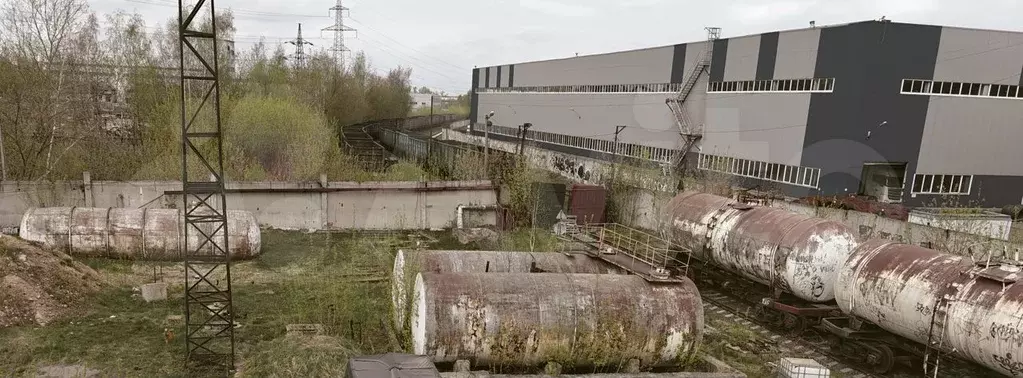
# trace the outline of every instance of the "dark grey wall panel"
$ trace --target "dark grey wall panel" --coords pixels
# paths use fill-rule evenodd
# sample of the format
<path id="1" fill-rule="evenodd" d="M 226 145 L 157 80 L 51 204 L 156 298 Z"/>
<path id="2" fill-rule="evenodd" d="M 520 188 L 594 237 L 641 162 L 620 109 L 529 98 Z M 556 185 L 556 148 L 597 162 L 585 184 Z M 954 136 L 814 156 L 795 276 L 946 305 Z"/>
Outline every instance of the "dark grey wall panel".
<path id="1" fill-rule="evenodd" d="M 759 52 L 755 77 L 756 80 L 769 80 L 773 79 L 778 49 L 779 36 L 779 32 L 773 32 L 771 33 L 765 33 L 761 35 Z"/>
<path id="2" fill-rule="evenodd" d="M 726 62 L 728 47 L 728 39 L 719 39 L 714 41 L 713 48 L 713 53 L 710 71 L 710 82 L 722 81 L 724 77 L 724 71 Z"/>
<path id="3" fill-rule="evenodd" d="M 685 44 L 679 44 L 674 46 L 673 58 L 672 59 L 671 83 L 682 83 L 686 77 L 685 65 L 687 45 Z"/>
<path id="4" fill-rule="evenodd" d="M 485 70 L 485 80 L 484 87 L 486 88 L 490 88 L 491 78 L 491 69 L 492 68 L 488 67 Z"/>
<path id="5" fill-rule="evenodd" d="M 472 75 L 472 82 L 470 96 L 470 112 L 469 119 L 471 124 L 477 122 L 476 118 L 478 113 L 478 95 L 476 92 L 480 82 L 479 77 L 480 70 L 474 67 Z"/>
<path id="6" fill-rule="evenodd" d="M 495 87 L 499 88 L 501 87 L 502 75 L 502 66 L 497 66 L 496 73 L 496 83 Z"/>
<path id="7" fill-rule="evenodd" d="M 928 96 L 900 95 L 899 84 L 903 78 L 927 78 L 933 75 L 941 33 L 941 27 L 870 21 L 822 29 L 814 77 L 831 77 L 836 79 L 834 93 L 814 93 L 811 97 L 801 165 L 822 168 L 820 184 L 822 194 L 854 193 L 858 191 L 863 162 L 908 162 L 907 177 L 914 173 L 927 114 Z"/>
<path id="8" fill-rule="evenodd" d="M 515 65 L 513 65 L 515 64 L 509 65 L 509 70 L 508 77 L 509 75 L 508 84 L 509 87 L 514 87 L 514 81 Z"/>

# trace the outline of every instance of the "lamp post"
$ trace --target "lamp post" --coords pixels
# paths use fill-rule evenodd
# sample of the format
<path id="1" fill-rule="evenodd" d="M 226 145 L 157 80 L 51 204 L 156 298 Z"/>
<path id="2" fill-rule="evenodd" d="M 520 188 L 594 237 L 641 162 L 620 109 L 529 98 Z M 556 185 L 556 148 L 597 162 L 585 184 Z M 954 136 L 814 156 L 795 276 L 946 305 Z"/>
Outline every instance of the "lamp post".
<path id="1" fill-rule="evenodd" d="M 492 125 L 492 121 L 490 119 L 495 115 L 495 111 L 490 111 L 485 117 L 485 131 L 484 129 L 485 146 L 484 165 L 485 173 L 489 178 L 489 166 L 488 162 L 489 158 L 489 130 Z"/>
<path id="2" fill-rule="evenodd" d="M 524 143 L 528 129 L 532 126 L 532 124 L 527 122 L 520 126 L 520 133 L 519 151 L 519 155 L 523 155 L 524 153 Z"/>

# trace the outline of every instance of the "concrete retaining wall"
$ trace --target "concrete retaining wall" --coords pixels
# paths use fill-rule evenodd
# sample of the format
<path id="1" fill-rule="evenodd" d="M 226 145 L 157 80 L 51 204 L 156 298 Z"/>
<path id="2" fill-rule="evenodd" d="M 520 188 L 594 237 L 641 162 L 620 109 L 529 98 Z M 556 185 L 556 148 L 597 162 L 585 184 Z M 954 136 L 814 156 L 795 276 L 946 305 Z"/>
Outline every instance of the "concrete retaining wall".
<path id="1" fill-rule="evenodd" d="M 457 206 L 462 205 L 497 205 L 497 189 L 488 181 L 392 182 L 328 182 L 325 178 L 319 182 L 238 182 L 228 183 L 227 201 L 229 209 L 250 211 L 262 226 L 287 229 L 423 229 L 452 227 L 455 223 Z M 44 183 L 12 181 L 0 183 L 0 229 L 16 232 L 25 211 L 33 207 L 72 207 L 181 208 L 181 183 L 173 181 L 138 181 L 134 182 L 92 181 L 85 176 L 82 181 L 42 182 Z M 486 214 L 474 214 L 474 222 L 496 226 L 496 214 L 491 212 Z"/>
<path id="2" fill-rule="evenodd" d="M 861 237 L 875 237 L 915 244 L 981 260 L 989 257 L 1017 261 L 1023 258 L 1023 244 L 935 227 L 907 222 L 856 211 L 820 208 L 792 202 L 776 201 L 771 206 L 786 208 L 791 211 L 842 222 L 858 230 Z M 612 198 L 626 219 L 618 221 L 632 227 L 651 230 L 660 229 L 659 212 L 671 198 L 676 183 L 662 172 L 647 172 L 632 167 L 618 170 L 617 179 L 634 188 Z M 526 146 L 525 153 L 530 162 L 536 166 L 559 174 L 573 181 L 598 185 L 609 179 L 610 165 L 604 161 Z M 445 130 L 444 138 L 480 145 L 484 144 L 484 139 L 455 130 Z M 517 151 L 517 143 L 490 139 L 490 148 L 511 152 Z"/>

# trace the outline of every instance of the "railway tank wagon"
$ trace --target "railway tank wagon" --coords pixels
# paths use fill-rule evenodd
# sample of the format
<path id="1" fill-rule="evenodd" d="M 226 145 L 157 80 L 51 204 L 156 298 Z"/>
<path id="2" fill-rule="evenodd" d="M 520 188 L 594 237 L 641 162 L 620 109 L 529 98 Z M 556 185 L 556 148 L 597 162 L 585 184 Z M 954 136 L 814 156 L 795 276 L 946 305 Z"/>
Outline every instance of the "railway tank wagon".
<path id="1" fill-rule="evenodd" d="M 950 354 L 978 363 L 1008 376 L 1023 377 L 1023 284 L 1019 283 L 1020 269 L 1016 266 L 977 264 L 966 258 L 916 246 L 881 240 L 870 240 L 859 246 L 839 269 L 835 289 L 837 305 L 852 318 L 825 318 L 822 323 L 825 328 L 842 337 L 845 344 L 851 338 L 853 349 L 866 350 L 878 373 L 890 369 L 894 360 L 911 356 L 922 357 L 929 376 L 940 366 L 937 357 Z M 898 337 L 875 332 L 877 327 Z"/>
<path id="2" fill-rule="evenodd" d="M 858 244 L 858 238 L 851 228 L 843 224 L 775 208 L 748 205 L 723 197 L 697 192 L 684 192 L 671 200 L 665 209 L 666 221 L 675 241 L 692 252 L 693 257 L 723 270 L 772 288 L 772 297 L 764 301 L 765 309 L 781 310 L 789 327 L 803 328 L 814 319 L 838 311 L 836 306 L 823 305 L 834 300 L 834 280 L 838 267 Z"/>

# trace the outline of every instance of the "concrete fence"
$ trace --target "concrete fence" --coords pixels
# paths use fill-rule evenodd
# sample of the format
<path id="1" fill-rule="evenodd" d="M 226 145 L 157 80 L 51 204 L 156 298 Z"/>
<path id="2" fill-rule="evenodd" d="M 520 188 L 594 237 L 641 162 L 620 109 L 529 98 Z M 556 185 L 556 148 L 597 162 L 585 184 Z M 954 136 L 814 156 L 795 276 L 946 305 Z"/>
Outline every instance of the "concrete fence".
<path id="1" fill-rule="evenodd" d="M 822 208 L 787 201 L 774 201 L 771 206 L 782 207 L 794 212 L 816 216 L 845 223 L 858 231 L 862 238 L 882 238 L 936 249 L 981 260 L 989 258 L 1019 261 L 1023 256 L 1023 243 L 989 237 L 987 232 L 959 232 L 954 229 L 964 229 L 961 224 L 943 228 L 893 219 L 873 214 L 854 211 Z M 635 189 L 611 198 L 616 204 L 624 218 L 619 221 L 633 227 L 655 230 L 660 227 L 660 211 L 671 198 L 675 183 L 665 172 L 653 172 L 639 168 L 618 169 L 614 178 Z M 608 162 L 534 147 L 527 146 L 524 153 L 529 161 L 536 166 L 558 174 L 575 182 L 591 184 L 602 184 L 611 178 L 611 166 Z M 483 139 L 463 132 L 449 129 L 440 137 L 478 145 L 486 143 Z M 490 148 L 510 152 L 517 151 L 518 144 L 490 139 Z"/>
<path id="2" fill-rule="evenodd" d="M 261 226 L 286 229 L 340 230 L 348 229 L 435 229 L 455 226 L 459 206 L 492 207 L 497 204 L 497 188 L 489 181 L 373 182 L 330 182 L 322 176 L 319 182 L 228 182 L 227 187 L 227 204 L 229 209 L 250 211 Z M 81 181 L 37 182 L 8 181 L 0 183 L 0 229 L 6 233 L 16 233 L 25 210 L 36 207 L 180 208 L 183 204 L 180 181 L 91 181 L 86 173 Z M 497 225 L 496 210 L 482 214 L 474 214 L 472 226 Z"/>

